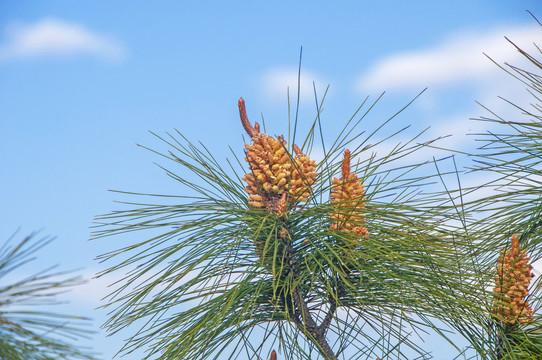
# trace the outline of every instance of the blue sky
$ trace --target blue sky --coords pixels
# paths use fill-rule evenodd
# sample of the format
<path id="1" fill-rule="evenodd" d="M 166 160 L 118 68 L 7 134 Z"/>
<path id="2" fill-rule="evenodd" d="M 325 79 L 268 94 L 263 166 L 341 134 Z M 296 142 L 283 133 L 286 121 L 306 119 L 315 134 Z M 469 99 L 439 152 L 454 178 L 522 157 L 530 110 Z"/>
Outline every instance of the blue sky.
<path id="1" fill-rule="evenodd" d="M 159 146 L 148 130 L 158 133 L 177 129 L 190 139 L 200 140 L 218 153 L 227 151 L 227 146 L 242 148 L 242 128 L 238 119 L 237 99 L 244 96 L 250 118 L 257 120 L 263 113 L 271 133 L 283 133 L 287 125 L 287 86 L 295 94 L 300 50 L 303 46 L 300 121 L 308 124 L 315 115 L 312 85 L 314 80 L 319 96 L 329 84 L 322 120 L 331 134 L 345 122 L 367 95 L 374 99 L 383 91 L 388 91 L 378 108 L 371 114 L 374 124 L 390 116 L 427 86 L 428 90 L 400 118 L 400 124 L 413 124 L 414 131 L 430 126 L 429 136 L 455 134 L 446 144 L 458 148 L 472 146 L 472 139 L 462 135 L 481 126 L 467 119 L 485 114 L 475 100 L 505 115 L 510 111 L 496 96 L 521 100 L 522 89 L 484 56 L 484 52 L 499 62 L 521 63 L 518 55 L 504 39 L 504 35 L 527 49 L 542 39 L 542 31 L 525 9 L 542 18 L 542 7 L 540 1 L 433 1 L 331 2 L 315 1 L 283 2 L 214 1 L 202 2 L 165 1 L 0 1 L 0 180 L 2 212 L 0 239 L 6 239 L 18 229 L 21 236 L 34 230 L 58 237 L 35 263 L 36 268 L 58 263 L 63 269 L 79 268 L 88 279 L 102 268 L 93 258 L 116 247 L 113 239 L 88 242 L 93 216 L 114 210 L 117 196 L 108 189 L 155 193 L 174 193 L 180 190 L 152 163 L 160 159 L 135 145 Z M 97 331 L 106 314 L 93 310 L 107 292 L 104 281 L 93 281 L 70 295 L 73 309 L 94 316 Z M 118 336 L 106 341 L 100 332 L 92 342 L 110 360 L 122 339 Z M 436 359 L 447 358 L 436 350 Z"/>

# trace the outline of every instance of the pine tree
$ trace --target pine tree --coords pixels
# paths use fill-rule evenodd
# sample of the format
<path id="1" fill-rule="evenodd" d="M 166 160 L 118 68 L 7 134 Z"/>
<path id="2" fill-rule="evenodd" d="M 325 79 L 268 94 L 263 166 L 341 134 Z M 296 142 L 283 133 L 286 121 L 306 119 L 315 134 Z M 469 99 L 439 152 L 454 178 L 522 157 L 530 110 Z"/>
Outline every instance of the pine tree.
<path id="1" fill-rule="evenodd" d="M 54 239 L 47 237 L 36 239 L 36 234 L 31 234 L 18 242 L 14 243 L 14 238 L 7 239 L 0 248 L 0 317 L 0 359 L 9 360 L 95 359 L 93 352 L 83 347 L 79 348 L 72 343 L 74 339 L 88 337 L 91 333 L 88 318 L 45 311 L 43 306 L 59 305 L 58 295 L 75 286 L 82 283 L 81 279 L 72 275 L 68 272 L 53 272 L 53 267 L 29 275 L 25 269 L 25 265 L 33 260 L 36 253 Z"/>
<path id="2" fill-rule="evenodd" d="M 533 279 L 531 263 L 540 258 L 541 169 L 540 164 L 542 77 L 512 66 L 505 69 L 529 86 L 535 103 L 530 110 L 521 109 L 519 116 L 527 120 L 480 119 L 499 123 L 511 130 L 507 134 L 482 133 L 483 149 L 475 155 L 475 166 L 467 171 L 486 172 L 491 180 L 476 187 L 453 190 L 444 182 L 440 164 L 455 160 L 451 157 L 409 164 L 410 154 L 438 147 L 437 139 L 422 141 L 419 135 L 385 153 L 377 151 L 379 145 L 402 133 L 402 129 L 389 136 L 379 136 L 404 108 L 370 132 L 364 132 L 369 111 L 380 101 L 364 102 L 342 128 L 337 139 L 325 139 L 319 111 L 305 138 L 296 138 L 296 125 L 284 135 L 272 136 L 250 121 L 242 98 L 238 103 L 241 123 L 248 136 L 243 157 L 232 150 L 232 158 L 225 165 L 201 144 L 193 144 L 179 132 L 156 137 L 165 143 L 169 150 L 156 153 L 179 168 L 164 169 L 167 175 L 186 187 L 186 193 L 177 195 L 124 193 L 147 200 L 126 202 L 128 209 L 97 217 L 95 238 L 145 231 L 148 237 L 102 256 L 101 260 L 117 262 L 100 274 L 126 272 L 121 286 L 111 294 L 107 306 L 113 309 L 105 328 L 114 333 L 137 323 L 138 330 L 121 349 L 126 354 L 145 347 L 148 359 L 341 359 L 430 359 L 420 342 L 426 332 L 437 334 L 457 347 L 457 356 L 485 359 L 542 359 L 539 279 Z M 478 189 L 494 189 L 498 192 L 467 201 L 464 194 L 475 194 Z M 322 160 L 310 159 L 315 145 L 324 150 Z M 540 61 L 518 48 L 529 61 L 542 70 Z M 460 335 L 470 344 L 465 349 L 454 343 Z M 465 172 L 455 169 L 448 174 L 460 177 Z M 445 185 L 445 190 L 434 190 L 437 183 Z"/>

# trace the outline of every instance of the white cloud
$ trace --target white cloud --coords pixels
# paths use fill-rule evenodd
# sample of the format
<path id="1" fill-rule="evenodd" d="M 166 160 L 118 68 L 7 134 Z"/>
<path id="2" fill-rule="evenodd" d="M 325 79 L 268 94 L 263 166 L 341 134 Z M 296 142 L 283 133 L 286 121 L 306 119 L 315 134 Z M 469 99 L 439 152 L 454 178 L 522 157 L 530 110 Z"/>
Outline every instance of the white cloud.
<path id="1" fill-rule="evenodd" d="M 288 87 L 291 103 L 297 99 L 298 83 L 298 70 L 290 68 L 275 68 L 267 71 L 262 77 L 263 87 L 266 91 L 265 95 L 273 100 L 286 100 Z M 302 70 L 300 78 L 300 102 L 314 102 L 314 93 L 313 82 L 316 88 L 318 99 L 321 100 L 328 83 L 326 82 L 318 75 L 309 71 Z"/>
<path id="2" fill-rule="evenodd" d="M 427 86 L 446 85 L 464 81 L 491 79 L 493 75 L 501 70 L 486 57 L 483 52 L 499 63 L 505 61 L 512 63 L 521 57 L 518 51 L 504 39 L 505 35 L 522 49 L 531 49 L 533 40 L 540 38 L 541 33 L 540 26 L 534 26 L 499 28 L 481 33 L 469 32 L 459 32 L 435 47 L 421 50 L 399 53 L 383 59 L 377 63 L 365 74 L 359 80 L 358 87 L 363 91 L 378 91 L 394 89 L 419 89 Z"/>
<path id="3" fill-rule="evenodd" d="M 45 19 L 33 24 L 11 24 L 7 30 L 7 41 L 0 46 L 0 62 L 13 60 L 46 56 L 61 56 L 86 54 L 113 61 L 121 60 L 125 54 L 123 46 L 115 40 L 106 36 L 95 33 L 78 24 L 69 23 L 54 19 Z"/>

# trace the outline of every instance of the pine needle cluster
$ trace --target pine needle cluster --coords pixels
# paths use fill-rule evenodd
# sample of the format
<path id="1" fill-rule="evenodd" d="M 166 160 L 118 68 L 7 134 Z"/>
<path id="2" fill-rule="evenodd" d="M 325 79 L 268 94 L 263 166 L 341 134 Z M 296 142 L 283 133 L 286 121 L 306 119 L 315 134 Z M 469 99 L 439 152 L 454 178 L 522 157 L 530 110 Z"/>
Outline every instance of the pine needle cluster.
<path id="1" fill-rule="evenodd" d="M 48 237 L 37 239 L 34 233 L 17 242 L 11 238 L 4 242 L 0 247 L 0 360 L 36 360 L 69 359 L 91 360 L 96 358 L 92 351 L 73 343 L 73 340 L 87 337 L 91 334 L 89 318 L 64 314 L 56 311 L 46 311 L 43 306 L 52 306 L 57 309 L 59 304 L 58 295 L 83 282 L 67 272 L 54 272 L 51 268 L 35 273 L 28 274 L 25 265 L 32 260 L 37 252 L 53 240 Z"/>
<path id="2" fill-rule="evenodd" d="M 448 174 L 460 179 L 464 172 L 456 168 L 454 156 L 410 162 L 410 154 L 438 147 L 437 139 L 425 139 L 424 132 L 379 151 L 380 146 L 391 142 L 407 128 L 389 132 L 389 125 L 408 105 L 371 130 L 367 118 L 381 98 L 369 104 L 367 98 L 346 123 L 335 139 L 326 139 L 320 118 L 321 102 L 317 102 L 317 114 L 304 139 L 296 138 L 297 120 L 287 135 L 272 136 L 261 132 L 259 124 L 249 122 L 243 98 L 238 103 L 241 125 L 249 137 L 242 156 L 232 149 L 231 160 L 218 160 L 204 145 L 192 143 L 179 132 L 156 137 L 168 148 L 164 151 L 153 151 L 175 168 L 163 168 L 167 175 L 185 187 L 186 193 L 172 195 L 119 193 L 132 199 L 124 203 L 128 208 L 97 217 L 94 239 L 112 236 L 129 238 L 128 244 L 99 257 L 113 264 L 99 275 L 124 274 L 105 305 L 112 312 L 105 326 L 112 334 L 135 325 L 138 331 L 128 339 L 121 351 L 124 355 L 143 348 L 147 350 L 145 359 L 266 359 L 431 359 L 421 344 L 428 333 L 441 337 L 457 350 L 458 358 L 489 359 L 542 359 L 541 281 L 532 276 L 532 262 L 541 258 L 542 173 L 540 155 L 542 106 L 536 105 L 529 111 L 521 109 L 526 121 L 484 118 L 510 128 L 508 134 L 481 133 L 482 150 L 473 156 L 476 165 L 468 171 L 483 172 L 489 180 L 475 186 L 451 191 L 444 180 Z M 528 85 L 536 102 L 542 95 L 542 76 L 513 67 L 511 72 Z M 481 190 L 495 190 L 468 201 L 463 197 Z M 453 171 L 441 172 L 441 163 L 454 162 Z M 541 62 L 518 48 L 541 71 Z M 311 152 L 317 147 L 324 156 L 316 162 Z M 468 345 L 456 344 L 459 335 Z"/>

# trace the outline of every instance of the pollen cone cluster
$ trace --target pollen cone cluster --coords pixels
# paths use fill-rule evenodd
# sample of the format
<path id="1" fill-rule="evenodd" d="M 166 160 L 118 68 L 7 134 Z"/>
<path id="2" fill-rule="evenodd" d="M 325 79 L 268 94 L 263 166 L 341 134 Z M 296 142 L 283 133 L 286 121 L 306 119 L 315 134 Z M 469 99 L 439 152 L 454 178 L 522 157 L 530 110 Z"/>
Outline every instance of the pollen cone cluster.
<path id="1" fill-rule="evenodd" d="M 526 255 L 525 250 L 519 250 L 519 243 L 517 235 L 513 235 L 512 239 L 512 244 L 510 249 L 503 249 L 498 259 L 495 281 L 496 285 L 494 291 L 496 298 L 493 313 L 498 316 L 502 322 L 512 325 L 518 322 L 521 323 L 532 322 L 533 311 L 525 299 L 529 293 L 528 288 L 531 280 L 534 276 L 531 271 L 533 266 L 529 265 L 530 258 Z"/>
<path id="2" fill-rule="evenodd" d="M 259 126 L 257 122 L 253 128 L 247 118 L 243 100 L 239 99 L 239 108 L 242 123 L 249 136 L 251 136 L 253 145 L 245 144 L 246 154 L 246 160 L 250 166 L 251 171 L 242 178 L 247 184 L 245 191 L 249 194 L 248 201 L 250 206 L 258 208 L 264 208 L 271 212 L 281 216 L 295 203 L 307 201 L 310 194 L 311 186 L 315 181 L 317 173 L 315 172 L 316 164 L 294 144 L 295 158 L 286 150 L 286 142 L 282 136 L 275 138 L 259 132 Z"/>
<path id="3" fill-rule="evenodd" d="M 353 234 L 356 239 L 363 237 L 368 237 L 368 230 L 362 225 L 364 221 L 365 197 L 364 187 L 357 175 L 350 172 L 350 150 L 345 150 L 342 168 L 342 175 L 340 179 L 335 177 L 332 181 L 331 195 L 331 203 L 335 205 L 335 211 L 330 216 L 335 220 L 331 225 L 331 229 L 338 229 Z"/>

